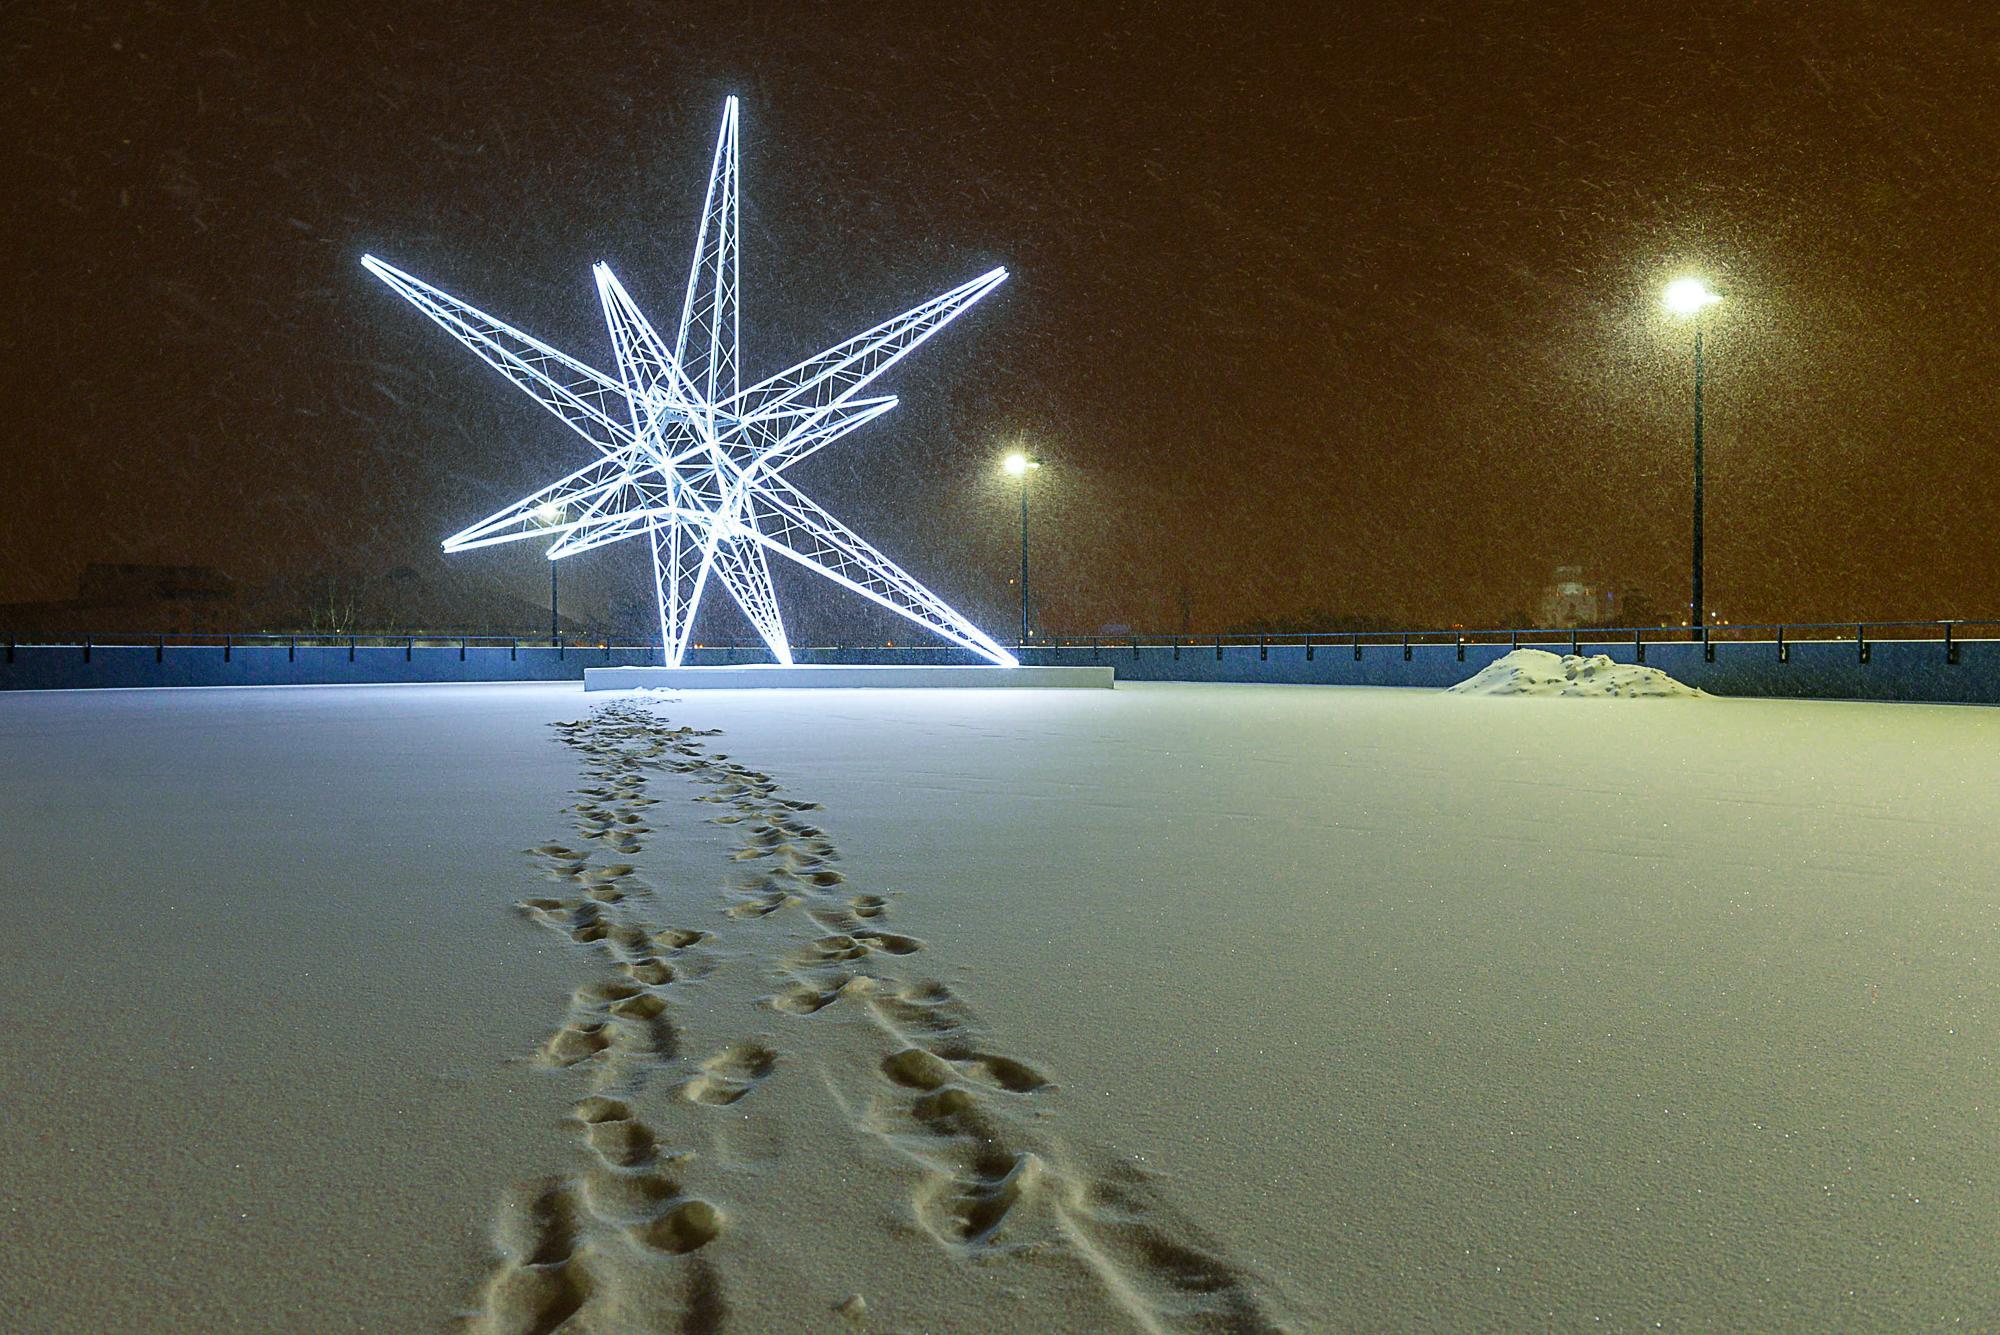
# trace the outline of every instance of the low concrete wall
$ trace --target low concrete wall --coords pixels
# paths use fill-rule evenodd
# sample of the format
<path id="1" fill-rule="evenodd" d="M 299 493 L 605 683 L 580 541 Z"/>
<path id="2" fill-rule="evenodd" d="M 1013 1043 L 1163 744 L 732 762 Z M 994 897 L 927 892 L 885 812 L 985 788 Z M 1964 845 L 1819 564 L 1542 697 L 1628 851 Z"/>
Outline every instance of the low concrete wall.
<path id="1" fill-rule="evenodd" d="M 563 650 L 496 645 L 391 647 L 300 646 L 293 650 L 281 645 L 233 646 L 227 653 L 219 646 L 92 646 L 88 653 L 76 646 L 18 645 L 0 672 L 0 687 L 19 689 L 119 687 L 579 680 L 585 667 L 652 662 L 647 651 L 569 647 Z"/>
<path id="2" fill-rule="evenodd" d="M 2000 703 L 2000 640 L 1955 641 L 1950 662 L 1943 641 L 1868 641 L 1865 656 L 1855 641 L 1803 641 L 1786 643 L 1782 659 L 1776 642 L 1647 643 L 1643 661 L 1689 684 L 1722 695 L 1979 703 Z M 1398 645 L 1362 645 L 1359 658 L 1349 644 L 1302 645 L 1239 645 L 1185 644 L 1178 650 L 1147 645 L 1136 651 L 1105 642 L 1100 646 L 1028 651 L 1024 662 L 1103 662 L 1112 664 L 1121 680 L 1248 682 L 1345 685 L 1445 687 L 1469 677 L 1510 651 L 1507 645 L 1465 645 L 1430 644 Z M 1602 653 L 1620 662 L 1640 661 L 1633 641 L 1595 642 L 1585 638 L 1579 647 L 1584 654 Z M 1568 644 L 1543 646 L 1567 653 Z"/>
<path id="3" fill-rule="evenodd" d="M 0 689 L 497 681 L 581 681 L 586 667 L 654 666 L 657 651 L 573 646 L 564 650 L 496 645 L 402 647 L 236 646 L 226 655 L 221 647 L 79 646 L 18 645 L 0 668 Z M 1790 642 L 1783 662 L 1775 642 L 1717 642 L 1710 662 L 1700 644 L 1648 643 L 1644 661 L 1690 684 L 1725 695 L 1979 703 L 2000 703 L 2000 640 L 1959 640 L 1949 663 L 1943 641 L 1870 641 L 1865 662 L 1855 641 Z M 1363 645 L 1359 659 L 1347 644 L 1293 645 L 1229 645 L 1218 655 L 1212 643 L 1132 648 L 1105 642 L 1096 648 L 1028 649 L 1022 662 L 1046 666 L 1108 665 L 1123 680 L 1443 687 L 1465 679 L 1508 651 L 1505 645 L 1465 645 L 1413 644 Z M 800 664 L 963 665 L 967 655 L 947 646 L 801 651 Z M 690 662 L 703 666 L 767 661 L 760 651 L 707 649 L 692 652 Z M 1583 651 L 1635 662 L 1633 643 L 1583 641 Z"/>
<path id="4" fill-rule="evenodd" d="M 658 649 L 569 645 L 562 649 L 496 644 L 388 646 L 300 645 L 291 649 L 283 643 L 233 646 L 119 645 L 15 645 L 0 664 L 0 689 L 131 688 L 135 687 L 583 680 L 586 668 L 659 665 Z M 948 646 L 798 651 L 801 664 L 963 665 L 969 656 Z M 691 649 L 688 662 L 700 666 L 768 663 L 762 649 Z"/>

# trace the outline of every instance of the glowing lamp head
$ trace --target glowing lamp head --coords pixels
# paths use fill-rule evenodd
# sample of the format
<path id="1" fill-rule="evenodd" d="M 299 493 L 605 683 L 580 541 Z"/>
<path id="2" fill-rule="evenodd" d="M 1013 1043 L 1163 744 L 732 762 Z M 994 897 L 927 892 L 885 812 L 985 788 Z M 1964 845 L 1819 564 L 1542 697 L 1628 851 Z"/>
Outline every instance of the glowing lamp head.
<path id="1" fill-rule="evenodd" d="M 563 507 L 556 503 L 550 502 L 537 507 L 533 512 L 536 519 L 545 526 L 551 526 L 559 522 L 563 516 Z"/>
<path id="2" fill-rule="evenodd" d="M 1040 467 L 1040 462 L 1021 452 L 1013 452 L 1003 459 L 1003 469 L 1008 475 L 1021 476 L 1033 469 Z"/>
<path id="3" fill-rule="evenodd" d="M 1697 278 L 1688 277 L 1675 280 L 1665 288 L 1664 303 L 1669 312 L 1679 316 L 1691 316 L 1697 314 L 1708 305 L 1720 300 L 1720 295 L 1711 290 L 1706 283 Z"/>

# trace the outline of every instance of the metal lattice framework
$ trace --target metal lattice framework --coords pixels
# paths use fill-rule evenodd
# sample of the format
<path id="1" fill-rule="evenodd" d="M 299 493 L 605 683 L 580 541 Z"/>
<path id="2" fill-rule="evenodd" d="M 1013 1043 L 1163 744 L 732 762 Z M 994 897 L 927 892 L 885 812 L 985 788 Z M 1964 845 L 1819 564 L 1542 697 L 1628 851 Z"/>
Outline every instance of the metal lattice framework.
<path id="1" fill-rule="evenodd" d="M 1007 279 L 999 267 L 765 380 L 742 388 L 739 334 L 738 111 L 734 97 L 726 102 L 678 329 L 670 347 L 603 262 L 594 269 L 619 374 L 614 379 L 371 255 L 362 264 L 594 446 L 598 459 L 445 540 L 448 552 L 552 535 L 551 561 L 642 534 L 652 547 L 665 662 L 683 663 L 700 599 L 712 579 L 720 581 L 781 664 L 793 661 L 766 557 L 771 552 L 831 579 L 999 665 L 1014 666 L 1015 658 L 782 476 L 796 463 L 895 406 L 894 397 L 857 397 L 865 386 Z"/>

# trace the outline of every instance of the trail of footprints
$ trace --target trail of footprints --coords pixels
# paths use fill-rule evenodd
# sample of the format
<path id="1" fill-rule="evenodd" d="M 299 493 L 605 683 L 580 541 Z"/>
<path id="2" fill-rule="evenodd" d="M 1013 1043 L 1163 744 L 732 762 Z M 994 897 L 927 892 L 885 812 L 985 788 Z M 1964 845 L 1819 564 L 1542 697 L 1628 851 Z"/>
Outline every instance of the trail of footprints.
<path id="1" fill-rule="evenodd" d="M 648 917 L 651 898 L 630 861 L 593 861 L 600 854 L 619 860 L 639 852 L 649 833 L 647 775 L 666 756 L 695 753 L 687 730 L 663 730 L 646 715 L 601 712 L 585 722 L 558 725 L 566 741 L 584 757 L 585 784 L 570 810 L 582 848 L 552 841 L 529 851 L 565 892 L 520 900 L 520 912 L 594 956 L 602 972 L 573 991 L 561 1023 L 537 1049 L 533 1061 L 552 1070 L 581 1073 L 584 1090 L 570 1114 L 590 1165 L 581 1175 L 536 1183 L 502 1205 L 498 1239 L 501 1262 L 487 1284 L 470 1327 L 481 1335 L 544 1335 L 567 1327 L 604 1294 L 609 1249 L 619 1246 L 686 1266 L 682 1301 L 658 1329 L 717 1330 L 727 1311 L 717 1276 L 695 1256 L 727 1228 L 727 1213 L 688 1181 L 697 1164 L 676 1150 L 634 1112 L 634 1100 L 650 1086 L 676 1074 L 683 1052 L 670 1000 L 674 983 L 705 968 L 699 948 L 710 936 L 703 930 L 657 924 Z M 714 1079 L 735 1067 L 722 1059 Z"/>
<path id="2" fill-rule="evenodd" d="M 897 978 L 893 962 L 921 951 L 923 942 L 888 929 L 889 898 L 850 890 L 833 842 L 809 816 L 820 804 L 784 798 L 771 777 L 704 748 L 711 732 L 668 726 L 644 706 L 619 703 L 598 707 L 585 719 L 555 727 L 583 757 L 586 782 L 571 809 L 579 838 L 618 858 L 637 854 L 647 833 L 648 773 L 676 772 L 706 789 L 695 800 L 723 808 L 709 820 L 737 834 L 722 919 L 735 923 L 797 913 L 806 936 L 773 965 L 778 985 L 765 1004 L 795 1022 L 858 1014 L 879 1034 L 878 1098 L 867 1128 L 919 1170 L 910 1212 L 923 1233 L 953 1256 L 972 1258 L 1065 1245 L 1145 1329 L 1272 1330 L 1243 1275 L 1210 1251 L 1168 1237 L 1143 1181 L 1114 1173 L 1075 1181 L 1036 1149 L 1023 1112 L 1052 1081 L 1034 1066 L 982 1047 L 965 1006 L 943 983 Z M 694 1190 L 695 1157 L 672 1149 L 633 1112 L 633 1100 L 656 1081 L 673 1080 L 678 1097 L 693 1105 L 734 1108 L 779 1070 L 782 1054 L 758 1041 L 740 1041 L 690 1063 L 671 1017 L 673 984 L 703 971 L 708 931 L 650 922 L 651 897 L 629 861 L 594 863 L 592 851 L 551 842 L 530 851 L 567 892 L 521 900 L 522 914 L 596 955 L 609 972 L 574 990 L 563 1022 L 534 1055 L 544 1067 L 584 1072 L 588 1089 L 571 1114 L 594 1163 L 580 1178 L 545 1180 L 505 1205 L 499 1242 L 502 1259 L 472 1325 L 479 1335 L 544 1335 L 588 1319 L 596 1283 L 590 1253 L 618 1243 L 687 1268 L 684 1303 L 670 1320 L 687 1330 L 720 1330 L 728 1313 L 719 1278 L 699 1254 L 731 1226 L 727 1209 Z"/>

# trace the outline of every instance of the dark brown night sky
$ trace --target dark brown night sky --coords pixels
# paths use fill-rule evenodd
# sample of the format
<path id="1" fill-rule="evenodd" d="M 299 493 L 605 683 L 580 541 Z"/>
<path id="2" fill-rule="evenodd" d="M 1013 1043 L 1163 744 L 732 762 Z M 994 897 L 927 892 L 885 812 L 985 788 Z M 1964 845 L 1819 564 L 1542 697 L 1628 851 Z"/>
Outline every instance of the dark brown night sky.
<path id="1" fill-rule="evenodd" d="M 904 406 L 799 470 L 800 484 L 948 597 L 1004 628 L 1015 541 L 1012 501 L 993 464 L 1017 439 L 1038 452 L 1036 560 L 1050 627 L 1141 626 L 1202 628 L 1321 609 L 1425 623 L 1492 623 L 1527 605 L 1558 563 L 1645 590 L 1677 619 L 1687 594 L 1689 332 L 1658 313 L 1664 280 L 1694 270 L 1730 294 L 1711 316 L 1709 604 L 1731 620 L 2000 616 L 2000 11 L 1988 3 L 1291 5 L 1225 10 L 1126 5 L 832 7 L 642 3 L 63 5 L 16 1 L 0 11 L 5 125 L 0 415 L 8 461 L 0 601 L 64 596 L 87 560 L 209 562 L 248 580 L 322 567 L 440 569 L 437 539 L 586 460 L 588 448 L 357 267 L 370 250 L 594 363 L 610 364 L 588 264 L 607 258 L 661 323 L 673 319 L 723 95 L 744 98 L 744 347 L 755 379 L 1001 262 L 1014 280 L 881 382 Z M 566 564 L 579 600 L 616 617 L 640 605 L 643 553 L 623 545 Z M 451 560 L 534 595 L 546 565 L 525 545 Z M 860 611 L 840 595 L 811 605 L 827 628 Z"/>

